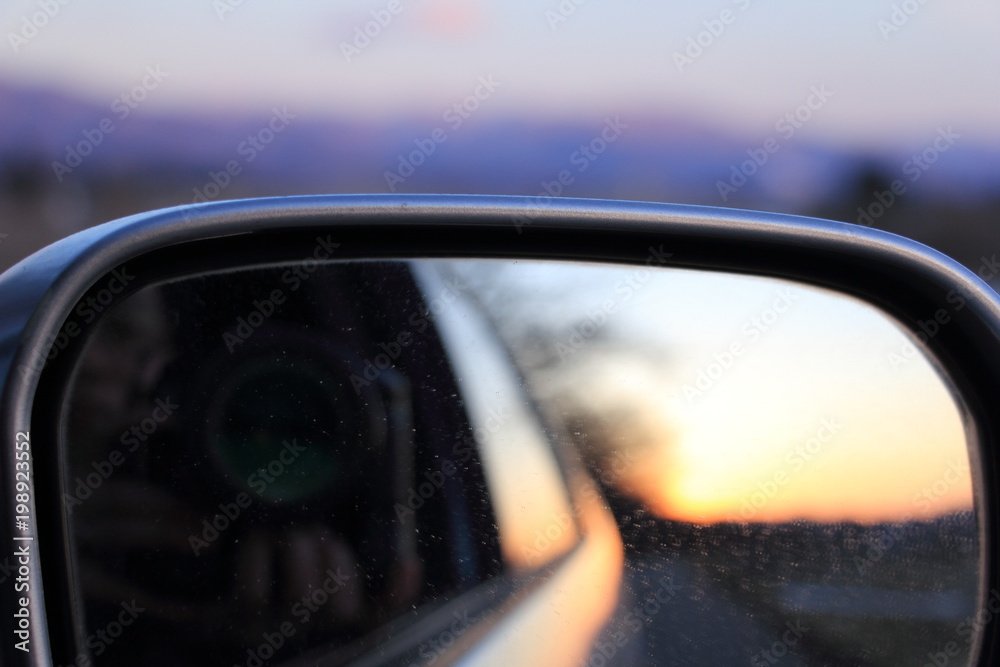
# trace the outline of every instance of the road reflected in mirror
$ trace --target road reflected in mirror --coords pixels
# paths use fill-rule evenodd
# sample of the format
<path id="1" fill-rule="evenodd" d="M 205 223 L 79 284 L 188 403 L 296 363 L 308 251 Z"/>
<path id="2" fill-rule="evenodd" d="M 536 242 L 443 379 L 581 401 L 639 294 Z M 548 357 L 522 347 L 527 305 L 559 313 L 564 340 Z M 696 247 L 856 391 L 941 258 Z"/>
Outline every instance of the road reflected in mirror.
<path id="1" fill-rule="evenodd" d="M 657 619 L 648 619 L 648 655 L 662 664 L 702 664 L 741 657 L 742 664 L 920 664 L 944 655 L 949 664 L 966 664 L 975 645 L 981 557 L 969 451 L 972 444 L 949 381 L 911 333 L 870 304 L 824 289 L 777 279 L 678 269 L 515 261 L 441 261 L 440 270 L 465 282 L 500 332 L 547 419 L 577 445 L 612 506 L 626 545 L 626 575 L 633 603 L 666 575 L 680 591 Z"/>

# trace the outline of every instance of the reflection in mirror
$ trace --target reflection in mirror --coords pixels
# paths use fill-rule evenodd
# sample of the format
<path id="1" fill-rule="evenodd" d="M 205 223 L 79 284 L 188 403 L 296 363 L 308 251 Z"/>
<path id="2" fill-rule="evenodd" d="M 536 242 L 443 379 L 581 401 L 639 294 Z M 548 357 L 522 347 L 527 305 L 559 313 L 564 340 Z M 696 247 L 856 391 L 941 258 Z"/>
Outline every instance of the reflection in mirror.
<path id="1" fill-rule="evenodd" d="M 648 623 L 648 654 L 661 664 L 715 664 L 740 656 L 751 664 L 923 664 L 931 655 L 947 655 L 950 664 L 965 664 L 975 643 L 981 558 L 970 468 L 970 438 L 949 383 L 913 337 L 882 312 L 858 300 L 820 288 L 773 279 L 701 271 L 532 262 L 447 262 L 444 269 L 464 280 L 496 324 L 547 417 L 572 436 L 612 504 L 626 544 L 626 586 L 637 600 L 666 575 L 677 589 L 676 599 Z"/>
<path id="2" fill-rule="evenodd" d="M 412 625 L 452 624 L 454 609 L 435 615 L 436 608 L 465 594 L 464 614 L 481 612 L 483 584 L 498 598 L 503 576 L 517 577 L 562 555 L 579 539 L 572 522 L 564 526 L 541 561 L 524 564 L 522 544 L 553 515 L 571 516 L 569 498 L 553 450 L 494 337 L 467 346 L 471 359 L 458 359 L 442 347 L 442 335 L 455 328 L 437 306 L 455 290 L 424 294 L 404 262 L 266 266 L 185 277 L 143 288 L 108 310 L 92 329 L 73 368 L 63 407 L 64 499 L 72 542 L 72 574 L 78 598 L 78 641 L 98 664 L 257 664 L 321 650 L 325 664 L 341 664 L 386 643 Z M 94 645 L 93 634 L 127 611 L 130 629 L 112 643 Z M 505 444 L 516 448 L 518 460 L 502 458 L 483 471 L 481 456 Z M 532 474 L 510 473 L 527 464 Z"/>
<path id="3" fill-rule="evenodd" d="M 950 665 L 968 660 L 978 629 L 966 620 L 976 610 L 981 559 L 969 456 L 971 438 L 945 375 L 892 319 L 860 301 L 810 286 L 771 279 L 676 269 L 495 260 L 444 260 L 311 262 L 269 264 L 174 278 L 136 290 L 95 321 L 71 366 L 59 425 L 78 643 L 97 664 L 262 664 L 296 658 L 344 664 L 376 650 L 406 664 L 429 664 L 445 656 L 439 640 L 459 619 L 464 649 L 503 613 L 535 629 L 505 654 L 488 641 L 492 659 L 546 650 L 542 619 L 556 611 L 560 646 L 547 664 L 915 664 L 953 642 Z M 109 644 L 92 639 L 124 613 L 131 629 Z M 597 486 L 583 479 L 567 450 L 579 453 Z"/>

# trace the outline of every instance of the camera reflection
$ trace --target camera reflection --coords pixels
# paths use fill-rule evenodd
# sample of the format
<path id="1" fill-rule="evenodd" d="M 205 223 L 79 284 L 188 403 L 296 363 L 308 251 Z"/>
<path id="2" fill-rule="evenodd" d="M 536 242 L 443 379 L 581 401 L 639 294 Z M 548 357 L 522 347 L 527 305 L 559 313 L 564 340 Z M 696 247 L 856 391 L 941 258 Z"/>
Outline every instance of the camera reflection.
<path id="1" fill-rule="evenodd" d="M 429 470 L 432 475 L 457 440 L 469 440 L 472 429 L 458 402 L 455 382 L 431 325 L 414 317 L 427 309 L 404 264 L 329 265 L 289 284 L 281 267 L 207 274 L 145 288 L 119 302 L 92 330 L 75 365 L 64 408 L 65 496 L 81 615 L 77 638 L 98 664 L 263 664 L 317 650 L 333 663 L 346 661 L 387 639 L 389 624 L 416 618 L 420 606 L 474 586 L 499 572 L 495 528 L 475 452 L 455 461 L 418 512 L 409 497 Z M 455 537 L 474 532 L 488 537 L 480 542 Z M 397 338 L 407 330 L 405 355 Z"/>

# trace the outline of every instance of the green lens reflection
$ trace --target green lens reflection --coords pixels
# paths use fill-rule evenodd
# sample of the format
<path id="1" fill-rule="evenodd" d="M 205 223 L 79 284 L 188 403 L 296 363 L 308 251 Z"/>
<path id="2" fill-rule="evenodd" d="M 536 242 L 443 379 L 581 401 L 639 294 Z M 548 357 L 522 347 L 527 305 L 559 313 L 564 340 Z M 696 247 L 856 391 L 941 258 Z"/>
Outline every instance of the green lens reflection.
<path id="1" fill-rule="evenodd" d="M 253 493 L 267 500 L 283 502 L 294 501 L 323 492 L 338 494 L 344 492 L 347 454 L 361 451 L 365 433 L 358 412 L 358 400 L 345 385 L 347 378 L 333 376 L 304 359 L 258 359 L 247 361 L 237 368 L 218 396 L 216 427 L 210 435 L 210 445 L 215 451 L 227 474 L 246 485 Z"/>

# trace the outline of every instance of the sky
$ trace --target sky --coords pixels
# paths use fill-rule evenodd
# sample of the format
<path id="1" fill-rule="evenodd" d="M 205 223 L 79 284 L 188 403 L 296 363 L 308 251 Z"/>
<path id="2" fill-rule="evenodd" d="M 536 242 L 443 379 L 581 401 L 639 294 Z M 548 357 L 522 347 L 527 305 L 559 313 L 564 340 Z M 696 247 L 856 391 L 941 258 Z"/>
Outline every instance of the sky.
<path id="1" fill-rule="evenodd" d="M 911 335 L 885 314 L 862 301 L 823 289 L 776 279 L 701 271 L 519 261 L 515 263 L 465 263 L 459 270 L 480 277 L 477 288 L 514 350 L 525 350 L 524 334 L 543 330 L 554 363 L 527 376 L 545 402 L 567 397 L 613 423 L 606 468 L 618 466 L 617 483 L 662 516 L 696 522 L 813 520 L 874 522 L 932 518 L 973 507 L 973 488 L 968 456 L 970 439 L 949 383 Z"/>
<path id="2" fill-rule="evenodd" d="M 766 137 L 779 119 L 806 103 L 812 90 L 825 86 L 832 94 L 802 130 L 816 140 L 848 147 L 904 148 L 926 142 L 938 126 L 949 125 L 978 142 L 1000 146 L 1000 86 L 998 81 L 1000 5 L 982 0 L 915 3 L 913 15 L 892 15 L 897 2 L 860 0 L 795 4 L 790 0 L 718 0 L 695 3 L 664 3 L 650 1 L 561 3 L 574 11 L 560 14 L 557 0 L 462 3 L 456 0 L 331 3 L 309 0 L 290 5 L 252 0 L 180 0 L 162 6 L 111 0 L 99 3 L 73 2 L 61 7 L 30 39 L 17 40 L 41 9 L 37 1 L 16 0 L 2 5 L 0 19 L 8 44 L 0 52 L 0 79 L 61 87 L 100 102 L 129 92 L 150 65 L 170 73 L 162 88 L 144 104 L 148 112 L 225 110 L 247 112 L 282 106 L 306 115 L 381 118 L 426 114 L 432 118 L 473 93 L 481 76 L 500 82 L 480 116 L 593 120 L 610 114 L 691 116 L 738 134 Z M 374 36 L 357 38 L 367 27 Z"/>

